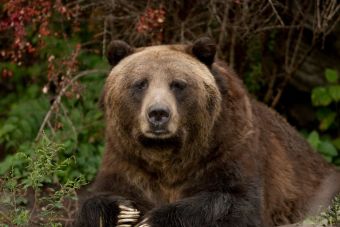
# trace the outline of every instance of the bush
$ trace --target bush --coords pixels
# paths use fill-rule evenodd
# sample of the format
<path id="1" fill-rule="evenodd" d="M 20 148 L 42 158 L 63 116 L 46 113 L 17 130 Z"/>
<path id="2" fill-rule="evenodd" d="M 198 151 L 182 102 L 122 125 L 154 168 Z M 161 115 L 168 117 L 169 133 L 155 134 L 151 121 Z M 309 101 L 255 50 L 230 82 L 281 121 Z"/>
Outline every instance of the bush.
<path id="1" fill-rule="evenodd" d="M 315 149 L 325 157 L 328 161 L 340 166 L 340 137 L 338 137 L 338 130 L 340 127 L 339 115 L 337 114 L 338 104 L 340 100 L 340 88 L 338 75 L 336 70 L 326 69 L 325 73 L 325 77 L 328 83 L 327 85 L 314 88 L 311 95 L 312 102 L 316 109 L 316 113 L 319 124 L 319 128 L 310 132 L 308 136 L 308 140 L 314 149 Z"/>
<path id="2" fill-rule="evenodd" d="M 7 226 L 19 225 L 20 226 L 29 226 L 33 224 L 47 224 L 50 226 L 62 226 L 61 220 L 64 219 L 65 213 L 69 215 L 73 213 L 77 196 L 76 190 L 86 183 L 82 175 L 72 178 L 68 178 L 66 182 L 61 184 L 62 180 L 61 176 L 65 175 L 65 171 L 67 171 L 67 166 L 73 162 L 72 158 L 60 160 L 58 156 L 65 148 L 63 145 L 55 143 L 49 140 L 46 135 L 43 135 L 40 141 L 34 145 L 30 155 L 20 152 L 15 155 L 13 160 L 20 163 L 25 162 L 27 163 L 25 174 L 23 175 L 13 170 L 9 171 L 2 180 L 0 190 L 0 222 Z M 68 202 L 69 206 L 65 206 Z"/>

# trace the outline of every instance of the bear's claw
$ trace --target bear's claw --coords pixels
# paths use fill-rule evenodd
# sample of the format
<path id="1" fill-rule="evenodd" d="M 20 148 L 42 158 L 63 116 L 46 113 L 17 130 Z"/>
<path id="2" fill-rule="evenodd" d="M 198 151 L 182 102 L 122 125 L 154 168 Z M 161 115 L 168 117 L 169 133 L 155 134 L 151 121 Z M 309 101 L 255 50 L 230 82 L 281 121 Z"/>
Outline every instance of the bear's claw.
<path id="1" fill-rule="evenodd" d="M 143 224 L 141 225 L 137 226 L 139 227 L 150 227 L 150 225 L 148 224 Z"/>
<path id="2" fill-rule="evenodd" d="M 132 227 L 138 220 L 140 216 L 140 212 L 136 209 L 123 205 L 119 205 L 119 207 L 120 211 L 118 216 L 117 227 Z"/>
<path id="3" fill-rule="evenodd" d="M 149 218 L 145 218 L 145 219 L 136 225 L 135 227 L 152 227 L 147 223 L 148 219 Z"/>

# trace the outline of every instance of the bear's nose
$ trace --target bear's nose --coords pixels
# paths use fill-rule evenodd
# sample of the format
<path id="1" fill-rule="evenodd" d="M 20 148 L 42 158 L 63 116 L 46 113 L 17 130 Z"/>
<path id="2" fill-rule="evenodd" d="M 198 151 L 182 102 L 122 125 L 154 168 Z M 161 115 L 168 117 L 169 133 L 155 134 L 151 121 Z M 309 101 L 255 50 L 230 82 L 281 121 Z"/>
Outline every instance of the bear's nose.
<path id="1" fill-rule="evenodd" d="M 154 127 L 158 129 L 164 127 L 169 120 L 170 118 L 170 110 L 165 106 L 157 104 L 155 104 L 150 107 L 147 114 L 149 123 Z"/>

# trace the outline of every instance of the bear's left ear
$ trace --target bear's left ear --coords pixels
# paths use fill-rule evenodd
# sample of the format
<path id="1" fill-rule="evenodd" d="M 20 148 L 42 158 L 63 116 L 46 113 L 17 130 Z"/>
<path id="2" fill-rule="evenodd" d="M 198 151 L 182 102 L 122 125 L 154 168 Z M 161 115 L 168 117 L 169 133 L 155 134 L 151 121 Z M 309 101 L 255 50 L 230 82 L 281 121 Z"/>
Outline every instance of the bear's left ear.
<path id="1" fill-rule="evenodd" d="M 125 42 L 120 40 L 113 40 L 109 45 L 107 51 L 107 58 L 109 62 L 112 66 L 114 66 L 119 63 L 122 59 L 131 54 L 134 52 L 134 49 L 129 45 Z"/>
<path id="2" fill-rule="evenodd" d="M 198 59 L 203 63 L 209 67 L 213 64 L 216 52 L 216 45 L 214 41 L 211 38 L 207 37 L 202 37 L 195 41 L 193 45 L 191 47 L 191 53 Z"/>

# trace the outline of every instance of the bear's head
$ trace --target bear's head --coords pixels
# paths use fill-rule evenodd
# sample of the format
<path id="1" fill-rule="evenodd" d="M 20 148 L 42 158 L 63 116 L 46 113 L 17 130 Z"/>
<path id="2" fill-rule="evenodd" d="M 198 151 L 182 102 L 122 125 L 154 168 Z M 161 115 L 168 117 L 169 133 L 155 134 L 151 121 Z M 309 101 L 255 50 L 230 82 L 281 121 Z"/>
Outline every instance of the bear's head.
<path id="1" fill-rule="evenodd" d="M 210 69 L 213 63 L 216 49 L 214 44 L 207 38 L 201 38 L 192 45 L 169 45 L 153 46 L 134 49 L 122 41 L 112 41 L 109 46 L 107 56 L 110 63 L 113 67 L 107 79 L 104 90 L 103 102 L 107 121 L 107 136 L 121 141 L 122 144 L 128 144 L 138 150 L 138 147 L 151 149 L 179 149 L 193 143 L 200 144 L 207 140 L 220 112 L 222 98 L 215 80 Z"/>

